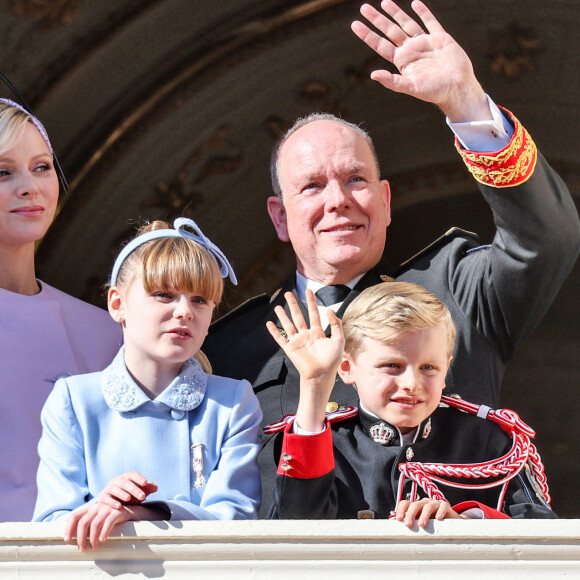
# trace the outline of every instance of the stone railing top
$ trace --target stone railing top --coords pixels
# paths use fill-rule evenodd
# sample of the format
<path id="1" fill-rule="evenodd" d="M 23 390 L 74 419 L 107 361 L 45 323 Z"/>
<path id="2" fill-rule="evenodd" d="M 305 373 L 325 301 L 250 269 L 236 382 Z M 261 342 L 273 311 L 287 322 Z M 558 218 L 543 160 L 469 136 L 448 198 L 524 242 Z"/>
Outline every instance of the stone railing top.
<path id="1" fill-rule="evenodd" d="M 93 578 L 123 577 L 204 578 L 314 578 L 347 578 L 357 580 L 362 576 L 383 577 L 386 570 L 391 574 L 403 574 L 405 578 L 511 578 L 539 578 L 580 577 L 580 520 L 495 520 L 477 521 L 449 520 L 431 523 L 424 529 L 408 529 L 398 522 L 379 520 L 233 521 L 142 522 L 122 524 L 114 535 L 97 550 L 81 554 L 74 545 L 63 544 L 63 523 L 0 523 L 0 577 L 25 578 L 76 578 L 87 575 Z"/>

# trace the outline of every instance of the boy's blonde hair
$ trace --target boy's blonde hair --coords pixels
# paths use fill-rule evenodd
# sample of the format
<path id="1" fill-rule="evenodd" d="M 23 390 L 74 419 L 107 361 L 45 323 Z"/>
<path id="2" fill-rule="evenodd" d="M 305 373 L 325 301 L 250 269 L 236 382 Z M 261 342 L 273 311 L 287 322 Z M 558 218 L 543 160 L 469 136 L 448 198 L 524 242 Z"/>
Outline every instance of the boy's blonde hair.
<path id="1" fill-rule="evenodd" d="M 342 320 L 345 339 L 345 352 L 355 359 L 363 347 L 364 338 L 369 338 L 388 343 L 406 333 L 435 327 L 443 323 L 447 329 L 447 355 L 452 356 L 456 332 L 455 326 L 448 308 L 431 293 L 416 284 L 405 282 L 385 282 L 366 289 L 348 306 Z"/>
<path id="2" fill-rule="evenodd" d="M 220 268 L 211 254 L 197 242 L 188 237 L 164 237 L 151 240 L 136 248 L 124 261 L 119 271 L 115 286 L 128 287 L 137 275 L 141 277 L 145 292 L 177 290 L 195 293 L 218 305 L 222 297 L 224 284 Z M 139 229 L 136 237 L 150 231 L 170 228 L 169 223 L 158 220 L 144 225 Z M 207 357 L 199 350 L 195 356 L 206 372 L 211 373 L 211 366 Z"/>

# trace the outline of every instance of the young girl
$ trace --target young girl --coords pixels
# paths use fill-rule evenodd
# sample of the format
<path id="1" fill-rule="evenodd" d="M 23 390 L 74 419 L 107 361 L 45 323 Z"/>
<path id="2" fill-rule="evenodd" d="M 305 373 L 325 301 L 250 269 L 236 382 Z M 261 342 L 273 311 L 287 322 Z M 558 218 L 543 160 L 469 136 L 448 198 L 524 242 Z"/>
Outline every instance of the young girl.
<path id="1" fill-rule="evenodd" d="M 38 466 L 37 446 L 41 435 L 40 412 L 58 376 L 94 372 L 110 363 L 121 341 L 121 332 L 105 311 L 62 292 L 37 279 L 34 258 L 36 244 L 46 233 L 53 220 L 59 196 L 59 183 L 55 158 L 47 133 L 39 120 L 12 100 L 0 99 L 0 371 L 2 389 L 0 413 L 0 521 L 31 521 L 37 494 L 36 477 Z"/>
<path id="2" fill-rule="evenodd" d="M 255 519 L 260 501 L 260 482 L 256 459 L 258 454 L 258 430 L 262 415 L 250 383 L 210 375 L 211 368 L 200 348 L 206 336 L 214 308 L 221 298 L 225 275 L 236 284 L 235 276 L 224 254 L 201 233 L 194 221 L 180 217 L 171 229 L 163 222 L 154 222 L 123 249 L 114 265 L 108 297 L 109 313 L 123 328 L 124 343 L 113 362 L 102 372 L 59 380 L 42 411 L 43 433 L 39 446 L 41 460 L 37 478 L 39 491 L 34 518 L 37 522 L 67 518 L 64 541 L 76 534 L 79 550 L 84 551 L 88 537 L 94 550 L 107 537 L 115 524 L 130 520 L 196 519 Z"/>

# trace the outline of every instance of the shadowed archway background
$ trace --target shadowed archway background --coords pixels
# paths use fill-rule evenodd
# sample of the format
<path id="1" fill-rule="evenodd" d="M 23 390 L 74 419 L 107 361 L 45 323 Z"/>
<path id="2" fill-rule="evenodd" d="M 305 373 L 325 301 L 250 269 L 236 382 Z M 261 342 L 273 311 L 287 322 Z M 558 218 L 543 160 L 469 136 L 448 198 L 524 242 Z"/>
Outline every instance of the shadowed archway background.
<path id="1" fill-rule="evenodd" d="M 393 189 L 393 223 L 388 232 L 388 255 L 394 265 L 406 259 L 454 225 L 479 233 L 484 244 L 494 235 L 492 217 L 454 150 L 450 133 L 440 113 L 431 106 L 387 91 L 367 78 L 370 71 L 382 64 L 350 31 L 349 24 L 358 14 L 359 0 L 224 0 L 118 0 L 109 3 L 84 0 L 0 0 L 3 15 L 0 39 L 0 68 L 17 86 L 46 125 L 71 187 L 53 227 L 38 248 L 39 278 L 79 297 L 103 305 L 102 288 L 121 242 L 131 236 L 139 220 L 189 215 L 229 255 L 241 282 L 237 288 L 228 287 L 224 310 L 252 296 L 275 289 L 294 266 L 290 249 L 278 241 L 266 213 L 265 199 L 270 193 L 268 169 L 270 151 L 277 137 L 296 117 L 317 110 L 331 111 L 364 126 L 375 139 L 384 174 Z M 576 0 L 491 0 L 487 2 L 432 0 L 428 5 L 471 56 L 478 78 L 497 102 L 514 111 L 568 185 L 576 201 L 580 202 L 579 71 L 580 12 Z M 580 429 L 575 414 L 580 402 L 580 319 L 577 296 L 580 290 L 580 269 L 577 265 L 542 324 L 519 352 L 504 381 L 503 404 L 514 408 L 538 431 L 537 443 L 546 465 L 556 512 L 565 517 L 580 517 L 580 500 L 576 491 L 580 473 Z"/>

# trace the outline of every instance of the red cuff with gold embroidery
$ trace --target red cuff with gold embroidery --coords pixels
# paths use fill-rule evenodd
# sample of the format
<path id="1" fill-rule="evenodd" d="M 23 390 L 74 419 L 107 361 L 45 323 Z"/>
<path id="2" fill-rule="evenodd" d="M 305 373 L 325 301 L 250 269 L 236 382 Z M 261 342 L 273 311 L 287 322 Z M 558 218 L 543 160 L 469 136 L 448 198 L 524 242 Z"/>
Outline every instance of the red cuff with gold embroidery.
<path id="1" fill-rule="evenodd" d="M 477 508 L 481 509 L 484 514 L 485 519 L 512 519 L 504 513 L 476 501 L 464 501 L 452 507 L 457 513 L 461 513 L 469 509 L 473 508 Z"/>
<path id="2" fill-rule="evenodd" d="M 291 432 L 293 421 L 285 428 L 281 453 L 277 473 L 285 476 L 304 479 L 320 477 L 327 474 L 334 469 L 334 460 L 332 434 L 329 421 L 326 419 L 326 429 L 320 433 L 312 435 L 299 435 Z"/>
<path id="3" fill-rule="evenodd" d="M 481 184 L 498 188 L 517 186 L 527 181 L 533 173 L 537 160 L 537 148 L 529 134 L 516 118 L 508 110 L 501 108 L 514 124 L 514 132 L 509 144 L 498 152 L 475 152 L 466 150 L 460 145 L 459 140 L 455 138 L 455 145 L 467 167 L 477 181 Z"/>

